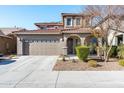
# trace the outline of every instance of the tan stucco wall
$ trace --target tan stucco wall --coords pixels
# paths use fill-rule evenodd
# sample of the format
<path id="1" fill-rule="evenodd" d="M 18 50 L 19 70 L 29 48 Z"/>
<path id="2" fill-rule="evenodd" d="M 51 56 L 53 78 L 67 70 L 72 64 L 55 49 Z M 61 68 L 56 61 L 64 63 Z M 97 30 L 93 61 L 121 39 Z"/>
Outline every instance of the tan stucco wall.
<path id="1" fill-rule="evenodd" d="M 0 36 L 0 52 L 5 53 L 7 52 L 6 47 L 6 39 L 5 38 L 1 38 Z"/>
<path id="2" fill-rule="evenodd" d="M 77 16 L 73 17 L 65 16 L 67 17 L 63 17 L 63 22 L 64 20 L 63 24 L 64 22 L 64 28 L 73 28 L 78 27 L 83 27 L 84 25 L 85 19 L 84 21 L 83 17 L 75 17 Z M 67 19 L 68 18 L 72 18 L 72 26 L 69 26 L 69 27 L 66 25 Z M 76 25 L 76 19 L 79 18 L 80 18 L 80 25 Z"/>
<path id="3" fill-rule="evenodd" d="M 64 48 L 67 48 L 67 39 L 71 36 L 75 36 L 79 37 L 81 41 L 81 45 L 84 45 L 85 36 L 86 37 L 90 34 L 64 34 L 63 38 L 63 40 L 61 35 L 22 35 L 18 36 L 17 41 L 17 54 L 19 55 L 23 55 L 25 51 L 26 52 L 29 52 L 25 54 L 34 55 L 54 55 L 67 54 L 67 49 Z M 24 41 L 22 40 L 28 40 L 24 43 L 23 43 Z M 42 39 L 42 43 L 41 41 Z M 55 43 L 54 41 L 55 39 Z M 25 44 L 26 42 L 26 46 Z"/>
<path id="4" fill-rule="evenodd" d="M 64 28 L 78 28 L 76 27 L 80 28 L 78 27 L 85 27 L 83 28 L 88 27 L 89 27 L 90 23 L 91 25 L 90 19 L 91 21 L 91 17 L 89 16 L 64 16 L 63 19 Z M 66 25 L 67 19 L 67 18 L 71 18 L 72 20 L 72 26 L 68 26 Z M 77 25 L 76 23 L 76 19 L 79 18 L 80 18 L 80 25 Z"/>
<path id="5" fill-rule="evenodd" d="M 18 55 L 22 55 L 23 53 L 23 47 L 21 39 L 21 37 L 17 37 L 17 53 Z"/>
<path id="6" fill-rule="evenodd" d="M 89 36 L 89 34 L 82 34 L 78 33 L 80 34 L 64 34 L 64 37 L 65 41 L 64 39 L 65 43 L 68 43 L 66 42 L 68 38 L 72 36 L 76 36 L 76 37 L 80 38 L 81 42 L 81 45 L 84 45 L 84 41 L 87 36 Z"/>

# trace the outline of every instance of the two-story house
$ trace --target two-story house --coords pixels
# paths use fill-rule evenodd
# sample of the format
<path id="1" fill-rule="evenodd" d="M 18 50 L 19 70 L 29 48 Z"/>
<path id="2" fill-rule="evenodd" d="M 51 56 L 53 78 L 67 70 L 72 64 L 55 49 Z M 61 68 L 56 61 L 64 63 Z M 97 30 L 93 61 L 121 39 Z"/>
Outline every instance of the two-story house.
<path id="1" fill-rule="evenodd" d="M 15 33 L 17 36 L 17 54 L 20 55 L 52 55 L 69 54 L 75 54 L 75 46 L 79 45 L 83 45 L 87 43 L 86 40 L 87 37 L 91 35 L 91 31 L 89 27 L 91 24 L 91 20 L 90 22 L 91 17 L 92 16 L 83 14 L 69 13 L 62 13 L 62 22 L 60 23 L 53 23 L 55 22 L 47 23 L 35 23 L 35 25 L 39 28 L 36 30 L 23 30 Z"/>

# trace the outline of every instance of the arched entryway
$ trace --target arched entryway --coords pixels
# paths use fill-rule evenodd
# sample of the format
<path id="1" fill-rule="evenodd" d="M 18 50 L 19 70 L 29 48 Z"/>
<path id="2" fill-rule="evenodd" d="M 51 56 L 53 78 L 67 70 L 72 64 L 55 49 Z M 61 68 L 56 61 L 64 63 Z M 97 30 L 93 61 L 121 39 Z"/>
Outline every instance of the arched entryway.
<path id="1" fill-rule="evenodd" d="M 71 37 L 67 38 L 67 54 L 76 54 L 75 47 L 82 44 L 81 43 L 80 37 L 76 36 L 69 36 Z"/>

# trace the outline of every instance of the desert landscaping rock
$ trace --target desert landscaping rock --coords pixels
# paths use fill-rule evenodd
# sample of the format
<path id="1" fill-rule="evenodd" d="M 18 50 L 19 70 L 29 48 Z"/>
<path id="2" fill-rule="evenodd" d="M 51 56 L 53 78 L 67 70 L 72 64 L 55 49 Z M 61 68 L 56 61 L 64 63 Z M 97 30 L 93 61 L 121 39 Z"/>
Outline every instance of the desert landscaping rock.
<path id="1" fill-rule="evenodd" d="M 110 61 L 105 64 L 105 62 L 101 61 L 96 63 L 99 65 L 96 67 L 90 67 L 87 62 L 79 61 L 81 60 L 76 60 L 75 63 L 71 61 L 68 61 L 68 60 L 64 62 L 65 61 L 59 60 L 57 61 L 56 64 L 53 69 L 55 71 L 123 71 L 124 69 L 124 67 L 119 65 L 118 60 L 116 59 L 110 59 Z"/>

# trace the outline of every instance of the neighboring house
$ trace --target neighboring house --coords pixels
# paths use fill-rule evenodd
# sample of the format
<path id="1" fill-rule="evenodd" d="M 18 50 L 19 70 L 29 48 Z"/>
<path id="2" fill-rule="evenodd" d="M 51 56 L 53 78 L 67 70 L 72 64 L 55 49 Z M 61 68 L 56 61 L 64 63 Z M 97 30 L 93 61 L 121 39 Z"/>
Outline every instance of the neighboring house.
<path id="1" fill-rule="evenodd" d="M 112 45 L 119 46 L 120 44 L 124 44 L 124 15 L 123 18 L 121 21 L 121 25 L 118 30 L 114 27 L 110 29 L 113 31 L 110 33 L 110 34 L 108 38 L 109 38 L 109 41 L 108 41 L 110 44 L 110 40 L 112 39 L 113 32 L 116 32 L 114 31 L 118 32 L 114 38 L 113 43 L 112 41 Z"/>
<path id="2" fill-rule="evenodd" d="M 102 25 L 103 25 L 104 28 L 106 28 L 107 21 L 109 20 L 110 28 L 108 32 L 109 33 L 108 38 L 108 42 L 109 46 L 112 39 L 114 32 L 118 32 L 117 33 L 114 38 L 112 44 L 113 46 L 117 46 L 121 44 L 124 44 L 124 16 L 121 16 L 120 19 L 120 24 L 118 28 L 117 29 L 117 25 L 115 25 L 115 21 L 114 22 L 113 19 L 113 18 L 106 16 L 108 17 L 106 17 L 92 28 L 99 29 L 100 29 L 99 26 Z M 115 20 L 115 17 L 114 19 Z"/>
<path id="3" fill-rule="evenodd" d="M 21 28 L 0 28 L 0 53 L 6 54 L 15 53 L 16 53 L 17 43 L 16 36 L 12 33 L 15 31 L 19 31 L 23 29 Z"/>
<path id="4" fill-rule="evenodd" d="M 52 55 L 69 54 L 75 54 L 75 46 L 79 45 L 83 45 L 88 43 L 90 42 L 86 40 L 87 37 L 88 39 L 91 34 L 90 28 L 91 22 L 91 17 L 92 16 L 83 14 L 69 13 L 62 13 L 62 23 L 35 23 L 35 24 L 38 28 L 38 30 L 27 30 L 16 32 L 15 33 L 17 36 L 17 54 L 20 55 Z"/>

